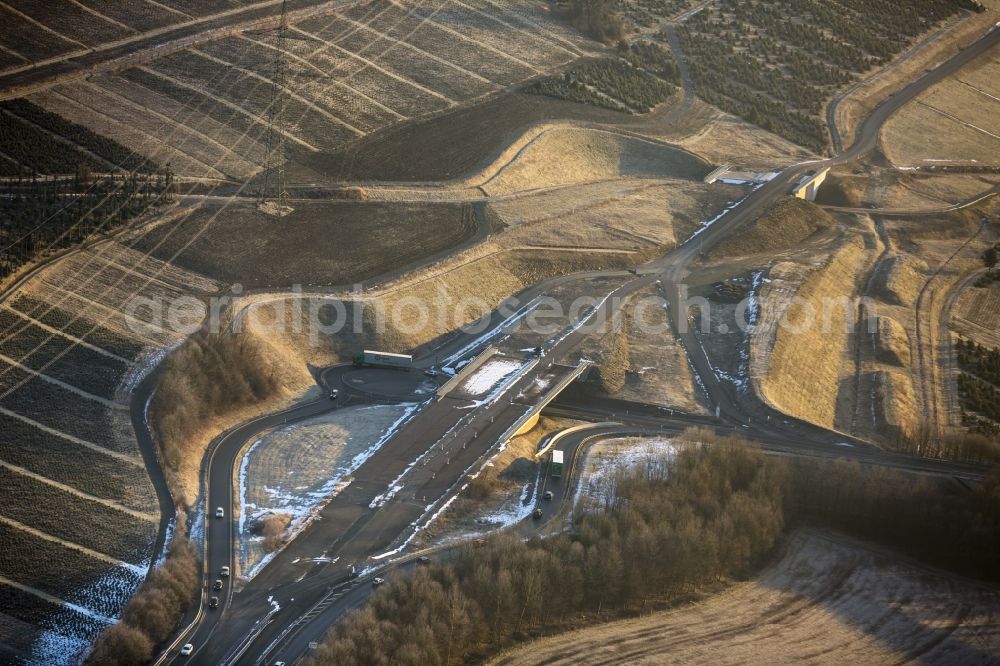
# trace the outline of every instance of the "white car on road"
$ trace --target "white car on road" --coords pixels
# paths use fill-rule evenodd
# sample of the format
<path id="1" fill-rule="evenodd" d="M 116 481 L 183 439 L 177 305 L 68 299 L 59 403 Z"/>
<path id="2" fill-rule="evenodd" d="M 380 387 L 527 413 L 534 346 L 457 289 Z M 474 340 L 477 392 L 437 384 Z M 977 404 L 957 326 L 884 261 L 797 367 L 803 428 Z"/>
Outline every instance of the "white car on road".
<path id="1" fill-rule="evenodd" d="M 218 507 L 216 510 L 215 514 L 216 518 L 220 518 L 218 519 L 224 518 L 225 513 L 223 507 Z"/>

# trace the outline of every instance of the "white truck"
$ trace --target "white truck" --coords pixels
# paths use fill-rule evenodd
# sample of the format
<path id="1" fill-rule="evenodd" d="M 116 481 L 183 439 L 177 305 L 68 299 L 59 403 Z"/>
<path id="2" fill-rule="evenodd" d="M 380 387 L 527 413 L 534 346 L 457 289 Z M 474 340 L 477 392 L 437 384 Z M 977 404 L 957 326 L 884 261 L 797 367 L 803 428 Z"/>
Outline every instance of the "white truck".
<path id="1" fill-rule="evenodd" d="M 369 350 L 364 350 L 361 354 L 357 355 L 354 360 L 355 367 L 383 367 L 410 370 L 413 366 L 413 360 L 411 355 L 400 354 L 381 352 Z"/>

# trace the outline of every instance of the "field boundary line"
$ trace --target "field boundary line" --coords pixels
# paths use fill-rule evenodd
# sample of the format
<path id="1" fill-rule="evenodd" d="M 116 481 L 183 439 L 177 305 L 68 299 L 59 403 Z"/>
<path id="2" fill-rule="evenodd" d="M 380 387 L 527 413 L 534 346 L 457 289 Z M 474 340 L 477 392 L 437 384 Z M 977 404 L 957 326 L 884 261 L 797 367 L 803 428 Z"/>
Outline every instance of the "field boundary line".
<path id="1" fill-rule="evenodd" d="M 960 83 L 985 96 L 996 102 L 1000 102 L 1000 98 L 972 84 L 967 82 L 956 76 L 955 80 Z"/>
<path id="2" fill-rule="evenodd" d="M 962 119 L 961 118 L 934 106 L 922 100 L 917 100 L 917 103 L 953 121 L 984 134 L 996 140 L 1000 140 L 1000 135 L 995 134 L 987 130 Z"/>
<path id="3" fill-rule="evenodd" d="M 335 43 L 304 30 L 296 26 L 292 26 L 292 30 L 320 42 L 326 46 L 325 50 L 334 49 L 349 58 L 359 61 L 366 67 L 370 67 L 403 84 L 442 100 L 449 106 L 455 106 L 458 102 L 438 92 L 425 87 L 409 78 L 403 76 L 380 65 L 376 61 L 368 59 Z M 347 78 L 352 78 L 356 73 Z"/>
<path id="4" fill-rule="evenodd" d="M 250 119 L 255 126 L 259 126 L 262 132 L 266 131 L 268 125 L 267 121 L 249 110 L 217 95 L 209 90 L 180 79 L 155 69 L 147 65 L 136 67 L 140 71 L 165 80 L 173 85 L 187 89 L 216 103 L 240 114 Z M 285 138 L 312 152 L 319 152 L 319 149 L 298 137 L 280 128 L 276 128 Z M 259 137 L 251 140 L 259 143 Z M 204 112 L 206 116 L 211 114 Z"/>
<path id="5" fill-rule="evenodd" d="M 118 621 L 99 614 L 89 609 L 54 596 L 36 588 L 17 582 L 0 574 L 0 585 L 6 585 L 37 597 L 45 601 L 58 606 L 67 608 L 79 614 L 99 621 L 109 625 L 114 624 Z"/>
<path id="6" fill-rule="evenodd" d="M 484 43 L 478 43 L 473 39 L 449 27 L 435 21 L 429 18 L 426 22 L 434 27 L 453 35 L 463 41 L 478 45 L 478 47 L 493 52 L 502 57 L 517 63 L 538 74 L 543 74 L 543 71 L 511 54 Z"/>
<path id="7" fill-rule="evenodd" d="M 161 3 L 156 0 L 139 0 L 144 1 L 151 5 L 186 18 L 188 22 L 195 21 L 196 17 L 192 15 Z"/>
<path id="8" fill-rule="evenodd" d="M 544 39 L 544 35 L 548 35 L 552 40 L 566 44 L 571 48 L 561 47 L 566 51 L 573 54 L 577 58 L 586 55 L 586 51 L 575 44 L 569 39 L 548 28 L 531 18 L 522 14 L 516 14 L 520 20 L 527 24 L 536 28 L 542 33 L 535 36 Z M 505 11 L 505 8 L 493 0 L 484 0 L 487 4 L 491 5 L 501 12 Z M 506 9 L 516 13 L 517 9 L 511 7 Z M 528 31 L 524 30 L 528 34 L 532 34 Z"/>
<path id="9" fill-rule="evenodd" d="M 555 43 L 555 40 L 548 40 L 544 37 L 538 34 L 534 34 L 520 27 L 514 25 L 503 20 L 480 9 L 465 3 L 460 0 L 451 0 L 451 4 L 459 6 L 486 18 L 491 21 L 506 27 L 518 34 L 522 35 L 526 35 L 532 40 L 556 48 L 572 55 L 574 60 L 580 57 L 580 54 L 573 52 L 560 44 Z"/>
<path id="10" fill-rule="evenodd" d="M 50 129 L 37 124 L 30 120 L 22 117 L 6 109 L 0 109 L 0 113 L 10 117 L 21 123 L 29 126 L 48 136 L 58 143 L 65 145 L 83 154 L 88 156 L 114 170 L 117 166 L 109 160 L 94 153 L 90 149 L 86 148 L 63 136 L 54 132 Z"/>
<path id="11" fill-rule="evenodd" d="M 158 144 L 168 153 L 185 157 L 192 162 L 199 164 L 206 168 L 210 177 L 218 177 L 225 180 L 226 174 L 202 159 L 181 150 L 174 143 L 167 144 L 135 123 L 129 123 L 127 129 L 144 138 L 142 142 L 154 145 Z M 93 106 L 88 102 L 84 102 L 72 97 L 58 87 L 54 87 L 38 94 L 42 96 L 49 96 L 54 95 L 63 99 L 70 104 L 81 109 L 86 113 L 92 114 L 105 119 L 113 125 L 123 125 L 122 121 Z M 211 176 L 212 172 L 216 176 Z"/>
<path id="12" fill-rule="evenodd" d="M 102 355 L 126 364 L 130 367 L 135 367 L 135 362 L 127 359 L 77 337 L 46 324 L 33 318 L 29 315 L 13 308 L 4 302 L 0 307 L 27 321 L 37 327 L 48 332 L 59 336 L 78 345 Z"/>
<path id="13" fill-rule="evenodd" d="M 8 3 L 0 0 L 0 6 L 17 15 L 32 24 L 40 28 L 45 32 L 49 33 L 66 42 L 78 45 L 83 48 L 83 52 L 88 52 L 92 50 L 92 47 L 79 41 L 62 34 L 42 23 L 25 13 L 12 6 Z M 67 54 L 63 57 L 68 58 L 73 55 L 77 55 L 81 52 L 76 52 L 76 54 Z"/>
<path id="14" fill-rule="evenodd" d="M 308 60 L 287 49 L 280 49 L 270 44 L 249 38 L 245 34 L 241 34 L 237 37 L 269 49 L 274 50 L 314 70 L 327 78 L 330 83 L 345 90 L 349 93 L 358 96 L 381 110 L 393 116 L 398 120 L 405 120 L 409 118 L 377 100 L 331 76 L 316 65 Z"/>
<path id="15" fill-rule="evenodd" d="M 404 47 L 475 79 L 493 86 L 499 85 L 487 78 L 454 62 L 431 53 L 403 39 L 399 39 L 372 27 L 358 22 L 348 17 L 343 17 L 344 20 L 359 29 L 372 33 L 380 39 L 391 44 L 383 54 L 398 47 Z"/>
<path id="16" fill-rule="evenodd" d="M 45 374 L 3 354 L 0 354 L 0 361 L 17 368 L 22 371 L 32 375 L 37 378 L 74 393 L 89 400 L 100 403 L 112 409 L 128 409 L 128 407 L 107 399 L 88 392 L 82 389 Z"/>
<path id="17" fill-rule="evenodd" d="M 79 8 L 103 21 L 117 26 L 127 31 L 136 35 L 142 34 L 142 31 L 118 21 L 101 13 L 94 9 L 83 4 L 77 0 L 67 0 L 71 4 Z"/>
<path id="18" fill-rule="evenodd" d="M 41 281 L 45 283 L 46 287 L 69 295 L 70 298 L 75 298 L 97 309 L 112 313 L 111 315 L 102 320 L 97 325 L 106 328 L 113 328 L 107 324 L 113 316 L 118 316 L 127 321 L 131 321 L 143 328 L 158 331 L 169 339 L 170 331 L 149 322 L 144 321 L 115 308 L 93 300 L 79 293 L 66 288 L 49 280 L 46 276 L 42 276 Z M 150 335 L 146 334 L 141 334 L 134 330 L 130 329 L 127 337 L 132 337 L 139 341 L 146 341 L 151 346 L 165 346 Z M 66 303 L 64 299 L 57 305 L 60 306 Z"/>
<path id="19" fill-rule="evenodd" d="M 111 509 L 119 511 L 148 522 L 159 523 L 160 518 L 147 513 L 132 509 L 111 500 L 94 496 L 68 485 L 30 471 L 24 468 L 0 459 L 0 466 L 12 472 L 29 478 L 75 496 L 81 499 L 101 504 Z"/>
<path id="20" fill-rule="evenodd" d="M 0 51 L 4 52 L 17 58 L 25 63 L 31 62 L 24 56 L 20 53 L 4 45 L 0 44 Z M 25 65 L 19 65 L 22 67 Z"/>
<path id="21" fill-rule="evenodd" d="M 170 118 L 162 114 L 155 109 L 145 106 L 110 88 L 96 84 L 90 79 L 81 83 L 98 93 L 117 98 L 121 103 L 136 109 L 141 113 L 146 113 L 162 120 L 167 125 L 172 125 L 185 134 L 200 142 L 206 142 L 219 148 L 223 153 L 231 156 L 242 165 L 249 165 L 248 173 L 255 173 L 255 163 L 219 141 L 191 126 Z M 190 153 L 176 148 L 177 143 L 173 143 L 174 149 L 199 161 L 199 159 Z"/>
<path id="22" fill-rule="evenodd" d="M 145 471 L 145 464 L 141 458 L 110 449 L 52 428 L 4 407 L 0 406 L 0 414 L 18 420 L 52 435 L 102 454 L 141 468 Z"/>
<path id="23" fill-rule="evenodd" d="M 352 125 L 343 119 L 300 94 L 286 84 L 282 84 L 282 89 L 287 96 L 304 104 L 309 108 L 319 113 L 333 122 L 341 125 L 361 137 L 366 136 L 368 133 Z M 275 85 L 272 80 L 242 66 L 222 59 L 196 48 L 191 48 L 190 52 L 228 69 L 232 69 L 241 72 L 266 84 Z"/>
<path id="24" fill-rule="evenodd" d="M 68 549 L 74 550 L 92 558 L 101 561 L 128 569 L 140 575 L 145 576 L 146 568 L 117 559 L 81 545 L 46 533 L 0 514 L 0 522 L 8 526 L 25 532 L 36 537 L 49 542 L 58 544 Z"/>

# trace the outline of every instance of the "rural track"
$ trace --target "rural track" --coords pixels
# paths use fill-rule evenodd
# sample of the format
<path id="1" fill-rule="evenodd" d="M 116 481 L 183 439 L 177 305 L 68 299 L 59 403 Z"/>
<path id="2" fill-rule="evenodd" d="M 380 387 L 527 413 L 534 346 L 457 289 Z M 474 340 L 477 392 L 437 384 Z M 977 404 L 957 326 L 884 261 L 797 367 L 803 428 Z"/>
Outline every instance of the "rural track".
<path id="1" fill-rule="evenodd" d="M 945 405 L 945 414 L 949 425 L 960 425 L 962 409 L 958 392 L 958 370 L 950 326 L 952 311 L 957 300 L 975 280 L 987 273 L 986 267 L 974 271 L 965 276 L 949 290 L 942 308 L 942 315 L 940 319 L 942 345 L 943 349 L 941 361 L 943 381 L 942 392 Z"/>
<path id="2" fill-rule="evenodd" d="M 864 356 L 863 344 L 867 340 L 872 340 L 873 332 L 864 330 L 868 320 L 865 316 L 866 308 L 864 302 L 859 302 L 857 309 L 854 337 L 855 388 L 853 398 L 851 433 L 857 436 L 859 429 L 859 415 L 862 404 L 862 392 L 864 376 L 863 366 Z M 874 223 L 877 236 L 884 247 L 870 269 L 860 292 L 862 299 L 870 295 L 873 291 L 872 285 L 882 269 L 884 262 L 892 251 L 892 245 L 885 228 L 883 220 L 876 216 Z M 869 405 L 874 415 L 874 386 L 869 392 Z M 873 417 L 872 429 L 876 431 L 877 427 Z"/>
<path id="3" fill-rule="evenodd" d="M 983 218 L 977 230 L 944 261 L 924 283 L 921 288 L 915 306 L 916 347 L 918 354 L 918 361 L 917 365 L 921 390 L 922 407 L 926 425 L 936 437 L 944 431 L 941 416 L 942 404 L 942 394 L 938 376 L 939 369 L 937 345 L 942 334 L 947 335 L 947 331 L 942 331 L 942 319 L 940 311 L 935 309 L 935 297 L 940 295 L 938 290 L 932 287 L 945 268 L 980 235 L 986 227 L 987 218 Z"/>
<path id="4" fill-rule="evenodd" d="M 841 103 L 859 89 L 880 78 L 907 62 L 920 53 L 944 35 L 962 24 L 965 20 L 971 16 L 971 12 L 963 9 L 963 18 L 943 26 L 936 31 L 908 49 L 905 53 L 895 59 L 887 66 L 874 73 L 870 76 L 856 82 L 833 98 L 827 106 L 826 113 L 826 119 L 834 153 L 838 153 L 844 150 L 842 137 L 837 122 L 837 112 Z"/>
<path id="5" fill-rule="evenodd" d="M 874 214 L 885 217 L 905 217 L 936 216 L 964 209 L 983 202 L 997 195 L 1000 191 L 1000 185 L 996 185 L 985 191 L 957 203 L 947 205 L 942 207 L 917 209 L 846 207 L 821 204 L 820 207 L 830 212 L 842 212 L 858 214 Z"/>

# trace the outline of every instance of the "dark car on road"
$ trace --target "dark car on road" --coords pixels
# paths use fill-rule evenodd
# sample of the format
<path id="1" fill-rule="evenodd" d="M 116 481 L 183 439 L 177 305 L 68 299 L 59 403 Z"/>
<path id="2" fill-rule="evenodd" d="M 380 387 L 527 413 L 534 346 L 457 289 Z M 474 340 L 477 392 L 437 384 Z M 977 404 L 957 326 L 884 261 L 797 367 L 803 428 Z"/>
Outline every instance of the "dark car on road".
<path id="1" fill-rule="evenodd" d="M 219 598 L 214 596 L 212 598 L 211 596 L 209 603 L 209 607 L 213 609 L 218 608 L 219 604 Z"/>
<path id="2" fill-rule="evenodd" d="M 543 510 L 540 508 L 536 508 L 532 514 L 532 517 L 536 520 L 542 518 L 543 514 Z"/>

